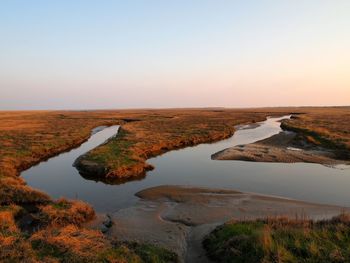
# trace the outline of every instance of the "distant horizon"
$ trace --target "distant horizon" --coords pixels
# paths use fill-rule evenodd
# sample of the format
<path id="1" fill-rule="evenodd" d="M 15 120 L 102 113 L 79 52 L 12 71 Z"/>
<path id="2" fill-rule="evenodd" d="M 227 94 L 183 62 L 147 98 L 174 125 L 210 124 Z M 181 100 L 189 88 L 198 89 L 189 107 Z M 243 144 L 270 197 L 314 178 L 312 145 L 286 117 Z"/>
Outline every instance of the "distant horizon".
<path id="1" fill-rule="evenodd" d="M 243 107 L 233 107 L 217 106 L 205 107 L 207 106 L 197 107 L 149 107 L 129 108 L 58 108 L 26 109 L 0 109 L 0 112 L 13 111 L 107 111 L 130 110 L 183 110 L 210 109 L 253 109 L 276 108 L 346 108 L 350 108 L 350 104 L 348 105 L 321 105 L 313 106 L 309 105 L 297 106 L 265 106 L 257 107 L 253 106 Z"/>
<path id="2" fill-rule="evenodd" d="M 316 106 L 337 106 L 350 104 L 350 0 L 275 1 L 267 0 L 238 1 L 186 0 L 172 1 L 150 0 L 123 1 L 101 0 L 50 1 L 36 0 L 13 0 L 3 2 L 0 11 L 0 34 L 2 38 L 0 45 L 0 110 L 80 109 L 141 108 L 232 107 L 243 108 L 280 107 L 305 105 Z"/>

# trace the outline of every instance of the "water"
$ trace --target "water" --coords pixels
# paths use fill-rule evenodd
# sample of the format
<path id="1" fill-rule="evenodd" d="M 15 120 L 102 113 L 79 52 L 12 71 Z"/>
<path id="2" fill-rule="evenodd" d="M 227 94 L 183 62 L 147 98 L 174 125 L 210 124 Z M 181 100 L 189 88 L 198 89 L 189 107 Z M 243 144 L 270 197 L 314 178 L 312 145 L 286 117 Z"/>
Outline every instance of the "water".
<path id="1" fill-rule="evenodd" d="M 123 184 L 111 185 L 84 179 L 79 174 L 72 164 L 77 157 L 100 144 L 117 132 L 118 126 L 109 127 L 92 135 L 89 141 L 85 143 L 78 148 L 67 153 L 62 154 L 27 170 L 21 174 L 31 187 L 43 190 L 55 198 L 63 196 L 70 198 L 79 198 L 93 205 L 96 210 L 102 212 L 112 212 L 131 205 L 138 199 L 133 195 L 138 191 L 153 186 L 168 184 L 225 188 L 271 195 L 275 195 L 307 201 L 345 206 L 350 206 L 350 170 L 333 169 L 322 165 L 301 163 L 295 164 L 271 163 L 260 163 L 237 161 L 221 161 L 211 160 L 211 154 L 235 145 L 251 143 L 271 136 L 281 131 L 279 122 L 281 118 L 269 118 L 257 128 L 249 129 L 243 127 L 235 133 L 233 137 L 216 143 L 200 145 L 172 151 L 147 161 L 155 166 L 155 170 L 147 173 L 147 177 L 142 180 L 128 182 Z"/>

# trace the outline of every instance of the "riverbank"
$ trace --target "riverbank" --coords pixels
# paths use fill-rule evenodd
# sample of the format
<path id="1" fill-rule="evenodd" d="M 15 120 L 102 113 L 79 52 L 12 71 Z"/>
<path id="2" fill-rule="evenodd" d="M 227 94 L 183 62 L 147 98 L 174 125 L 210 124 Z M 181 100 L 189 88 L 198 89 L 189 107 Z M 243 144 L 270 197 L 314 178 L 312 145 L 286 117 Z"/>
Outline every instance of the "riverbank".
<path id="1" fill-rule="evenodd" d="M 232 219 L 239 220 L 261 218 L 272 216 L 284 216 L 317 219 L 329 218 L 348 210 L 338 206 L 324 205 L 276 197 L 223 189 L 217 189 L 177 186 L 160 186 L 143 190 L 136 194 L 140 199 L 134 206 L 120 210 L 110 215 L 113 225 L 107 233 L 111 237 L 116 237 L 122 240 L 143 242 L 162 246 L 177 253 L 184 262 L 207 262 L 205 252 L 202 247 L 202 242 L 205 236 L 211 232 L 215 227 Z"/>

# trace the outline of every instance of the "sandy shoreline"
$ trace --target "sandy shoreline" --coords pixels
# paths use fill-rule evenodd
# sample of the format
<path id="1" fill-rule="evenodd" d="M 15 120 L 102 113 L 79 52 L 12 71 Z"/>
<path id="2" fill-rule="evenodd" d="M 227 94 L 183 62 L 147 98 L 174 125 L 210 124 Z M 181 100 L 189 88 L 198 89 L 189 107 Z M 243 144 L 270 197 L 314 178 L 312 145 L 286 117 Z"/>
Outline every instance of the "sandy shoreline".
<path id="1" fill-rule="evenodd" d="M 324 219 L 337 215 L 346 209 L 338 206 L 316 204 L 289 199 L 230 190 L 177 186 L 159 186 L 140 191 L 136 195 L 140 198 L 134 206 L 122 209 L 110 215 L 112 225 L 107 232 L 108 237 L 115 237 L 119 240 L 144 242 L 159 245 L 169 249 L 177 253 L 183 262 L 209 262 L 201 245 L 203 238 L 217 226 L 232 219 L 253 219 L 272 216 L 306 217 L 316 219 Z M 98 223 L 89 225 L 93 228 Z M 98 224 L 105 220 L 100 218 Z"/>
<path id="2" fill-rule="evenodd" d="M 338 165 L 350 165 L 350 160 L 341 160 L 337 159 L 337 149 L 326 149 L 319 146 L 312 145 L 300 140 L 300 139 L 296 133 L 288 131 L 283 131 L 271 137 L 251 144 L 235 146 L 216 153 L 212 155 L 212 160 L 235 160 L 259 162 L 293 163 L 301 162 L 308 163 L 316 163 L 334 167 Z"/>

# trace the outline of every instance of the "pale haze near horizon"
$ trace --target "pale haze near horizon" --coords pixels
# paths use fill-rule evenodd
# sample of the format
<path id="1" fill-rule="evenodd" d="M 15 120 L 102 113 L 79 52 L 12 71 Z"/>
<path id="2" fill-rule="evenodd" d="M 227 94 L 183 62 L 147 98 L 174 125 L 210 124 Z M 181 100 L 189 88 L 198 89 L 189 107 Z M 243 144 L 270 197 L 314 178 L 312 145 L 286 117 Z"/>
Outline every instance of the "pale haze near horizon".
<path id="1" fill-rule="evenodd" d="M 27 109 L 71 109 L 181 107 L 232 107 L 350 105 L 350 0 L 271 1 L 221 1 L 190 0 L 168 1 L 142 0 L 128 1 L 29 1 L 7 0 L 0 3 L 0 110 Z"/>

